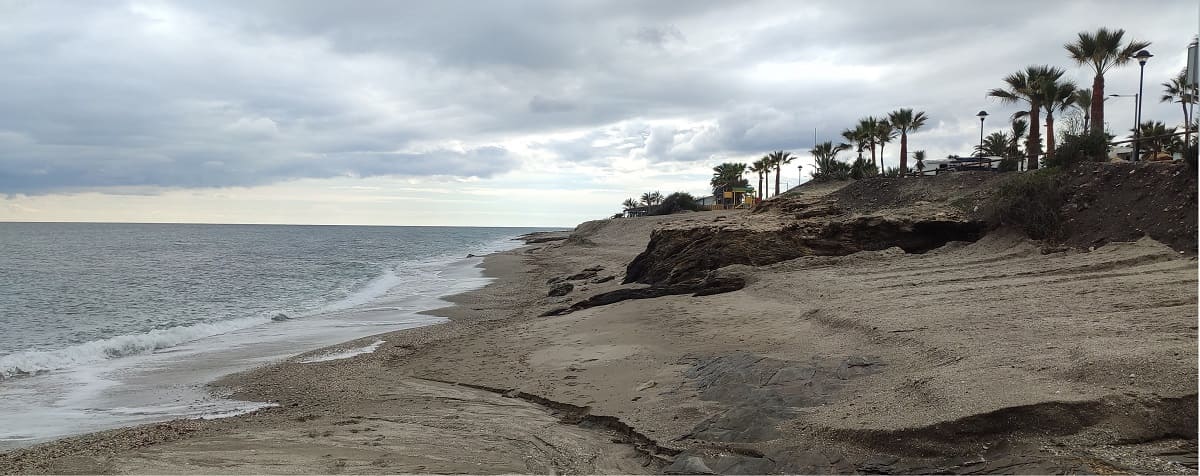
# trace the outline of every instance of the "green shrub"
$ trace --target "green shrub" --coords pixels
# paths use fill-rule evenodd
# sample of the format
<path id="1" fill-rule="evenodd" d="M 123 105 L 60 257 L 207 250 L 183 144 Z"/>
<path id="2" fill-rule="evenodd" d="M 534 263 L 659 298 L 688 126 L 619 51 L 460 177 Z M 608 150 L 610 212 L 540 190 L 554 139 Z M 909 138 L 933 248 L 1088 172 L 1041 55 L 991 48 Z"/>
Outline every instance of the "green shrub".
<path id="1" fill-rule="evenodd" d="M 657 215 L 667 215 L 683 211 L 697 211 L 701 207 L 695 202 L 695 198 L 689 194 L 684 192 L 675 192 L 664 198 L 660 204 L 652 208 L 647 214 L 652 216 Z"/>
<path id="2" fill-rule="evenodd" d="M 868 162 L 861 158 L 857 158 L 849 167 L 848 173 L 848 177 L 856 180 L 860 180 L 866 177 L 876 176 L 878 173 L 877 167 L 872 163 Z M 844 180 L 846 177 L 840 178 Z"/>
<path id="3" fill-rule="evenodd" d="M 1088 161 L 1103 162 L 1108 160 L 1109 144 L 1110 137 L 1104 133 L 1085 132 L 1077 134 L 1064 134 L 1055 150 L 1054 158 L 1046 157 L 1043 161 L 1044 167 L 1068 167 L 1076 163 Z"/>
<path id="4" fill-rule="evenodd" d="M 814 181 L 819 182 L 834 180 L 846 180 L 851 178 L 851 165 L 847 163 L 839 161 L 834 158 L 825 162 L 817 161 L 815 170 L 810 174 Z"/>
<path id="5" fill-rule="evenodd" d="M 1065 202 L 1066 194 L 1061 182 L 1059 169 L 1047 168 L 1031 172 L 1012 175 L 1008 180 L 1000 185 L 986 210 L 988 220 L 994 224 L 1018 227 L 1030 237 L 1036 239 L 1061 239 L 1065 231 L 1061 210 Z"/>
<path id="6" fill-rule="evenodd" d="M 1000 161 L 997 170 L 1001 172 L 1011 172 L 1019 170 L 1020 159 L 1016 158 L 1005 158 Z"/>

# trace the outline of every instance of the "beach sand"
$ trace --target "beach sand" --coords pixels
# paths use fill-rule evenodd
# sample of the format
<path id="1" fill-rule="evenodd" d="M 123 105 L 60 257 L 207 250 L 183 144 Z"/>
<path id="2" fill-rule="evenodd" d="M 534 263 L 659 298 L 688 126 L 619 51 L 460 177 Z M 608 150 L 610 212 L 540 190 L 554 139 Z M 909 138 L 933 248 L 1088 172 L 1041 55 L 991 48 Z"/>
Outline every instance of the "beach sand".
<path id="1" fill-rule="evenodd" d="M 385 341 L 374 353 L 329 362 L 299 363 L 305 356 L 225 378 L 215 385 L 235 398 L 276 403 L 280 406 L 229 419 L 179 421 L 76 437 L 0 455 L 0 473 L 456 473 L 857 472 L 1114 472 L 1194 473 L 1197 375 L 1197 261 L 1149 238 L 1086 250 L 1049 250 L 1013 233 L 995 232 L 974 243 L 953 243 L 920 255 L 894 248 L 842 256 L 802 257 L 763 266 L 729 265 L 720 273 L 746 279 L 742 290 L 703 297 L 683 295 L 625 301 L 544 318 L 541 314 L 602 292 L 647 286 L 622 283 L 626 265 L 645 249 L 654 229 L 728 223 L 769 228 L 777 217 L 727 211 L 588 222 L 571 234 L 485 258 L 485 271 L 495 283 L 451 299 L 457 305 L 434 312 L 452 318 L 450 323 L 370 337 L 338 346 L 349 348 Z M 550 281 L 569 278 L 574 288 L 563 297 L 549 297 Z"/>

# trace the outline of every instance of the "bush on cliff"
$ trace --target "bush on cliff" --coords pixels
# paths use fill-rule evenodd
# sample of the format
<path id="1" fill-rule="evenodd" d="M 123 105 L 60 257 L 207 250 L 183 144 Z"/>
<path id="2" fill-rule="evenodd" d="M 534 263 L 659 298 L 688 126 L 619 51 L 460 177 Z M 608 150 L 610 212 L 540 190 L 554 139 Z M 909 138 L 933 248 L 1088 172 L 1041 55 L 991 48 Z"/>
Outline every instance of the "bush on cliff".
<path id="1" fill-rule="evenodd" d="M 848 177 L 856 180 L 860 180 L 867 177 L 872 177 L 879 174 L 877 167 L 872 163 L 866 161 L 860 157 L 855 160 L 850 166 Z M 841 172 L 835 170 L 827 174 L 832 179 L 843 180 L 847 177 L 841 176 Z"/>
<path id="2" fill-rule="evenodd" d="M 1013 175 L 1005 182 L 999 186 L 990 204 L 985 211 L 990 222 L 999 225 L 1008 225 L 1020 228 L 1030 237 L 1036 239 L 1060 239 L 1064 233 L 1064 221 L 1061 214 L 1061 209 L 1065 202 L 1066 192 L 1063 186 L 1059 169 L 1047 168 L 1031 172 Z"/>
<path id="3" fill-rule="evenodd" d="M 652 208 L 647 214 L 652 216 L 657 215 L 667 215 L 684 211 L 697 211 L 701 207 L 695 202 L 695 198 L 689 194 L 684 192 L 677 192 L 671 194 L 664 198 L 658 206 Z"/>
<path id="4" fill-rule="evenodd" d="M 1089 131 L 1076 134 L 1069 133 L 1062 136 L 1061 141 L 1055 149 L 1054 157 L 1046 157 L 1042 164 L 1047 167 L 1060 167 L 1065 168 L 1077 163 L 1086 161 L 1103 162 L 1108 160 L 1109 142 L 1110 136 L 1102 132 L 1094 133 Z"/>
<path id="5" fill-rule="evenodd" d="M 813 181 L 820 182 L 834 180 L 846 180 L 851 178 L 852 165 L 832 158 L 827 160 L 816 160 L 815 169 L 811 174 Z"/>

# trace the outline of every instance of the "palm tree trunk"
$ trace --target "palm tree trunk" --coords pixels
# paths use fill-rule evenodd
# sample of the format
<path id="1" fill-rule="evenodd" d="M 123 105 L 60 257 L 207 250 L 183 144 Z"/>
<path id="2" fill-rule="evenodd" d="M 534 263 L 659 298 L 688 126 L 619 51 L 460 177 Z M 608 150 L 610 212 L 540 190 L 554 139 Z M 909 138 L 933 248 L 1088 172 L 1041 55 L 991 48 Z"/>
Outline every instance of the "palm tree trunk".
<path id="1" fill-rule="evenodd" d="M 902 177 L 906 174 L 907 170 L 907 135 L 906 131 L 902 131 L 901 135 L 900 156 L 900 176 Z"/>
<path id="2" fill-rule="evenodd" d="M 780 192 L 781 165 L 777 163 L 776 168 L 775 191 L 775 195 L 773 196 L 778 196 Z"/>
<path id="3" fill-rule="evenodd" d="M 1030 126 L 1026 145 L 1027 159 L 1027 170 L 1036 170 L 1038 166 L 1039 153 L 1041 149 L 1040 138 L 1040 104 L 1035 101 L 1031 103 L 1031 107 L 1029 116 Z"/>
<path id="4" fill-rule="evenodd" d="M 758 200 L 761 201 L 763 192 L 762 188 L 763 182 L 763 175 L 761 171 L 758 174 Z"/>
<path id="5" fill-rule="evenodd" d="M 1054 120 L 1052 112 L 1047 112 L 1046 121 L 1047 139 L 1046 137 L 1047 145 L 1046 157 L 1048 161 L 1053 159 L 1055 151 L 1054 122 Z"/>
<path id="6" fill-rule="evenodd" d="M 766 180 L 764 184 L 765 188 L 764 200 L 770 197 L 770 189 L 769 191 L 770 183 L 770 169 L 769 166 L 765 172 Z"/>
<path id="7" fill-rule="evenodd" d="M 1103 133 L 1104 129 L 1104 92 L 1105 80 L 1103 74 L 1096 74 L 1094 78 L 1092 90 L 1091 114 L 1091 129 L 1092 133 L 1097 134 Z"/>
<path id="8" fill-rule="evenodd" d="M 878 170 L 878 163 L 876 159 L 875 144 L 872 140 L 869 144 L 871 153 L 872 163 Z"/>
<path id="9" fill-rule="evenodd" d="M 881 176 L 884 172 L 884 168 L 882 163 L 884 159 L 884 148 L 885 144 L 881 142 L 879 145 L 880 151 L 879 155 L 880 157 L 879 165 L 877 167 L 877 171 Z"/>
<path id="10" fill-rule="evenodd" d="M 1187 103 L 1180 101 L 1183 110 L 1185 131 L 1184 137 L 1185 153 L 1190 140 L 1190 119 L 1188 116 L 1188 112 Z"/>

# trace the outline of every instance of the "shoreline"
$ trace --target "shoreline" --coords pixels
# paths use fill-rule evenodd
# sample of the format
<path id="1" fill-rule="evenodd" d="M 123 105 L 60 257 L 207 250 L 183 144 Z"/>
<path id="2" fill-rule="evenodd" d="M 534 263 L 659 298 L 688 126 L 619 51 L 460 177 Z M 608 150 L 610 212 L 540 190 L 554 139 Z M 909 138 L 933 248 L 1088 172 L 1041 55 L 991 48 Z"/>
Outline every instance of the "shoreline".
<path id="1" fill-rule="evenodd" d="M 184 346 L 185 354 L 200 352 L 199 356 L 206 359 L 203 363 L 181 365 L 182 361 L 173 357 L 165 364 L 180 368 L 169 372 L 165 377 L 170 378 L 170 391 L 151 386 L 155 394 L 168 395 L 176 400 L 154 400 L 154 396 L 143 399 L 150 404 L 163 405 L 162 413 L 139 413 L 130 415 L 128 422 L 108 422 L 80 427 L 78 432 L 36 438 L 26 441 L 13 440 L 11 444 L 0 448 L 0 452 L 12 451 L 93 433 L 130 428 L 178 420 L 225 418 L 254 411 L 260 407 L 272 403 L 262 400 L 230 399 L 231 391 L 214 384 L 226 377 L 274 362 L 299 361 L 308 358 L 325 358 L 344 350 L 363 350 L 349 348 L 360 342 L 363 347 L 369 347 L 373 336 L 412 328 L 413 323 L 424 321 L 430 324 L 416 324 L 421 327 L 438 323 L 446 319 L 428 312 L 436 309 L 453 305 L 446 298 L 485 286 L 491 281 L 482 270 L 483 256 L 470 255 L 453 257 L 447 256 L 440 276 L 448 276 L 446 287 L 442 289 L 442 295 L 431 295 L 421 299 L 422 293 L 410 295 L 402 293 L 405 304 L 396 304 L 403 306 L 417 306 L 411 311 L 403 311 L 394 318 L 384 318 L 397 321 L 392 330 L 360 328 L 373 333 L 366 335 L 354 335 L 353 328 L 333 329 L 334 333 L 324 337 L 325 343 L 320 342 L 319 337 L 306 329 L 314 324 L 303 325 L 306 321 L 294 321 L 302 326 L 303 334 L 291 336 L 295 339 L 282 339 L 268 351 L 271 356 L 276 356 L 274 346 L 286 352 L 263 363 L 264 357 L 255 357 L 250 349 L 234 349 L 235 355 L 223 357 L 226 363 L 208 362 L 209 351 L 203 346 L 192 349 L 190 344 Z M 511 248 L 519 245 L 515 237 L 482 244 L 484 250 Z M 376 317 L 369 310 L 358 313 L 364 318 L 354 317 L 352 322 L 370 325 Z M 292 325 L 292 319 L 282 323 L 268 322 L 257 327 L 275 329 L 267 332 L 280 333 L 281 325 Z M 142 376 L 138 373 L 135 381 L 123 382 L 138 385 L 149 382 L 148 377 L 156 374 L 151 370 Z M 120 369 L 123 362 L 128 359 L 114 359 L 103 363 L 105 369 Z M 184 410 L 179 401 L 193 402 L 187 399 L 192 394 L 197 395 L 193 403 L 196 414 L 189 414 L 193 407 Z M 132 356 L 134 360 L 153 358 L 152 354 L 140 354 Z M 182 380 L 189 373 L 197 373 L 198 380 Z M 301 342 L 301 349 L 286 351 L 287 346 L 295 347 L 297 342 Z M 337 311 L 332 315 L 344 317 L 349 314 L 345 311 Z M 18 382 L 27 386 L 37 384 L 22 380 Z M 147 412 L 156 412 L 158 407 L 148 407 Z M 341 339 L 330 340 L 328 336 L 343 336 Z M 176 355 L 178 351 L 168 351 L 164 355 Z M 218 365 L 230 368 L 218 372 Z M 338 320 L 329 325 L 338 325 Z"/>
<path id="2" fill-rule="evenodd" d="M 385 340 L 374 353 L 307 365 L 296 359 L 226 377 L 217 383 L 236 396 L 273 400 L 281 406 L 223 420 L 174 422 L 51 443 L 28 455 L 0 454 L 0 472 L 83 472 L 624 473 L 662 472 L 797 473 L 1010 471 L 1031 472 L 1189 472 L 1187 454 L 1195 455 L 1195 397 L 1195 260 L 1151 239 L 1113 243 L 1091 250 L 1053 250 L 1004 231 L 915 254 L 893 248 L 834 256 L 806 256 L 759 266 L 727 265 L 716 273 L 744 281 L 742 289 L 708 296 L 673 295 L 628 300 L 551 315 L 545 313 L 612 291 L 642 290 L 646 284 L 620 284 L 628 264 L 647 248 L 652 231 L 713 227 L 738 233 L 769 233 L 777 218 L 733 211 L 587 222 L 555 239 L 484 257 L 484 272 L 496 279 L 483 288 L 449 297 L 452 306 L 430 311 L 451 322 L 362 338 L 353 345 Z M 563 296 L 547 296 L 553 286 L 572 284 Z"/>
<path id="3" fill-rule="evenodd" d="M 426 346 L 451 345 L 456 337 L 481 330 L 475 328 L 514 318 L 514 314 L 496 316 L 493 308 L 471 307 L 472 303 L 493 298 L 486 291 L 529 270 L 519 254 L 532 246 L 527 244 L 509 250 L 489 253 L 476 266 L 484 277 L 493 280 L 480 288 L 438 297 L 449 304 L 417 313 L 449 319 L 444 322 L 365 336 L 293 355 L 281 361 L 223 376 L 203 385 L 214 396 L 255 403 L 264 403 L 269 406 L 241 414 L 216 418 L 185 418 L 68 436 L 0 453 L 0 474 L 39 472 L 115 472 L 110 455 L 137 451 L 141 448 L 197 438 L 226 439 L 229 430 L 257 432 L 262 425 L 293 427 L 320 420 L 312 415 L 330 402 L 325 394 L 311 399 L 308 391 L 319 384 L 295 385 L 297 381 L 319 382 L 331 378 L 346 378 L 345 367 L 372 367 L 400 355 L 417 352 Z M 536 425 L 559 425 L 557 413 L 562 409 L 534 399 L 497 394 L 495 389 L 471 388 L 458 384 L 418 378 L 407 387 L 417 394 L 427 393 L 435 399 L 447 398 L 503 408 L 513 406 L 507 400 L 522 400 L 526 402 L 496 425 L 516 428 L 497 433 L 523 432 L 536 436 Z M 580 440 L 619 457 L 576 454 L 571 457 L 609 465 L 585 467 L 597 470 L 640 475 L 644 458 L 633 446 L 615 442 L 605 433 L 565 426 L 557 437 Z M 545 459 L 544 467 L 530 466 L 541 455 L 528 455 L 511 461 L 511 472 L 535 472 L 569 467 L 584 470 L 561 457 Z M 304 363 L 306 358 L 381 341 L 386 348 L 341 359 Z M 131 472 L 177 472 L 181 466 L 153 466 L 153 461 L 139 461 Z M 450 465 L 433 472 L 479 472 L 482 465 L 442 461 Z M 359 423 L 362 415 L 328 422 L 326 427 L 338 428 Z M 326 467 L 330 473 L 342 469 L 336 458 L 328 466 L 310 461 L 304 467 Z M 305 430 L 301 434 L 308 437 L 329 436 L 330 430 Z M 374 461 L 372 468 L 380 471 L 390 466 Z M 357 444 L 378 445 L 376 436 Z M 369 426 L 361 430 L 363 436 L 378 429 Z M 409 444 L 428 439 L 427 435 L 418 435 Z M 566 441 L 563 448 L 580 446 L 574 441 Z M 414 465 L 416 471 L 432 470 L 424 465 Z M 256 472 L 272 472 L 266 465 Z M 442 408 L 442 413 L 464 410 Z M 350 435 L 361 433 L 358 429 L 350 428 Z M 234 444 L 227 451 L 241 452 Z"/>

